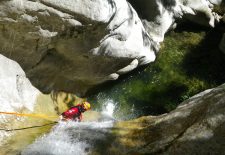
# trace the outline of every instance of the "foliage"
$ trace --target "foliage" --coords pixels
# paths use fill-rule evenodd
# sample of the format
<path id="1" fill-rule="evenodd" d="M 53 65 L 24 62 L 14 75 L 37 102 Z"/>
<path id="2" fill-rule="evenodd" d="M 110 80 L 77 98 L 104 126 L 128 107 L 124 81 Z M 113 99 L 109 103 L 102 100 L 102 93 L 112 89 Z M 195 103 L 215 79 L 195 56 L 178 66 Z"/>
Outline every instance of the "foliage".
<path id="1" fill-rule="evenodd" d="M 174 109 L 178 104 L 192 96 L 206 89 L 216 86 L 225 82 L 225 77 L 224 73 L 225 69 L 225 57 L 219 49 L 218 45 L 224 31 L 225 30 L 220 28 L 223 26 L 219 26 L 215 29 L 200 30 L 196 27 L 195 31 L 184 31 L 185 28 L 178 29 L 166 35 L 165 39 L 161 46 L 161 49 L 157 57 L 157 60 L 144 69 L 135 71 L 127 77 L 123 78 L 112 87 L 89 99 L 100 105 L 103 104 L 105 99 L 113 99 L 117 106 L 115 114 L 118 118 L 127 119 L 142 115 L 155 115 L 168 112 Z M 192 30 L 194 28 L 190 26 Z"/>

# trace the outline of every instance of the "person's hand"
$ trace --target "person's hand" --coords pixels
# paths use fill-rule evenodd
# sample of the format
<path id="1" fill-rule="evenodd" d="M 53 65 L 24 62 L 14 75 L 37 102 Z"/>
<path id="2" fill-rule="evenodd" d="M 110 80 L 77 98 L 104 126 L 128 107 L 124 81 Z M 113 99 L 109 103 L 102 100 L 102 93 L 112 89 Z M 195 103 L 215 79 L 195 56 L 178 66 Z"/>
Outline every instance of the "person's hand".
<path id="1" fill-rule="evenodd" d="M 60 121 L 61 120 L 64 118 L 61 114 L 59 117 Z"/>
<path id="2" fill-rule="evenodd" d="M 68 119 L 64 118 L 61 114 L 59 117 L 59 121 L 68 121 Z"/>

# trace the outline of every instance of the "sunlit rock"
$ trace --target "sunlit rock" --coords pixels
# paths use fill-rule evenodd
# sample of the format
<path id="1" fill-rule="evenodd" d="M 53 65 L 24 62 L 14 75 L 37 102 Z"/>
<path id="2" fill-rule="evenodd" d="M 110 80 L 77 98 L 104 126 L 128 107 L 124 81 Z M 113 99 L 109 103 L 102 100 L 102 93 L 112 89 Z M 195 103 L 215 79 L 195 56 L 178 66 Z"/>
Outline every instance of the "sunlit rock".
<path id="1" fill-rule="evenodd" d="M 0 112 L 20 112 L 24 110 L 27 110 L 32 111 L 34 108 L 34 104 L 36 101 L 37 96 L 41 93 L 38 90 L 32 86 L 30 82 L 26 77 L 25 73 L 24 72 L 19 65 L 19 64 L 14 61 L 7 58 L 1 55 L 0 56 Z M 11 133 L 3 131 L 2 132 L 2 128 L 7 128 L 14 124 L 13 121 L 19 121 L 19 118 L 14 117 L 14 115 L 8 115 L 0 114 L 0 129 L 1 127 L 0 136 L 0 147 L 3 142 L 4 142 L 4 138 L 9 136 Z M 13 124 L 8 123 L 9 121 Z"/>
<path id="2" fill-rule="evenodd" d="M 167 155 L 178 154 L 182 154 L 186 155 L 193 154 L 223 154 L 225 151 L 224 144 L 225 146 L 225 137 L 223 136 L 225 133 L 225 84 L 216 88 L 200 93 L 185 101 L 173 111 L 167 114 L 156 116 L 152 116 L 142 117 L 138 119 L 124 122 L 120 122 L 115 125 L 113 131 L 115 135 L 115 139 L 109 150 L 114 152 L 116 154 L 163 154 Z"/>
<path id="3" fill-rule="evenodd" d="M 155 60 L 156 44 L 150 39 L 134 9 L 124 0 L 97 0 L 93 1 L 87 0 L 41 0 L 37 1 L 23 0 L 4 0 L 0 2 L 0 53 L 18 62 L 25 71 L 27 76 L 35 86 L 43 92 L 49 93 L 52 90 L 62 90 L 84 94 L 91 88 L 106 81 L 117 79 L 120 75 L 128 72 L 141 65 L 147 64 Z"/>
<path id="4" fill-rule="evenodd" d="M 222 1 L 223 0 L 210 0 L 212 1 L 204 0 L 150 0 L 129 0 L 134 7 L 142 18 L 143 18 L 143 21 L 144 25 L 153 41 L 158 42 L 156 43 L 161 42 L 164 40 L 164 36 L 166 32 L 170 29 L 175 27 L 178 20 L 188 20 L 199 24 L 202 25 L 210 27 L 214 27 L 215 25 L 221 18 L 218 14 L 214 13 L 213 10 L 214 5 L 220 5 Z"/>
<path id="5" fill-rule="evenodd" d="M 0 56 L 0 106 L 0 111 L 19 111 L 24 109 L 25 108 L 30 110 L 32 112 L 33 108 L 36 98 L 40 93 L 36 88 L 32 86 L 30 82 L 26 77 L 25 73 L 19 65 L 19 64 L 14 61 L 7 58 L 1 55 Z"/>

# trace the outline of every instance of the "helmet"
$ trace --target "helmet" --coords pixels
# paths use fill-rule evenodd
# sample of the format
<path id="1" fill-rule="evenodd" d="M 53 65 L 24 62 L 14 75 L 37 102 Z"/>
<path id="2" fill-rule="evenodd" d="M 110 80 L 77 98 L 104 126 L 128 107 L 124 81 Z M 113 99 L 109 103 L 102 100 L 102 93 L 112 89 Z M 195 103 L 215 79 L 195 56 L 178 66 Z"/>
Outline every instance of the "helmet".
<path id="1" fill-rule="evenodd" d="M 82 104 L 85 110 L 89 110 L 91 107 L 90 103 L 86 102 L 83 102 Z"/>

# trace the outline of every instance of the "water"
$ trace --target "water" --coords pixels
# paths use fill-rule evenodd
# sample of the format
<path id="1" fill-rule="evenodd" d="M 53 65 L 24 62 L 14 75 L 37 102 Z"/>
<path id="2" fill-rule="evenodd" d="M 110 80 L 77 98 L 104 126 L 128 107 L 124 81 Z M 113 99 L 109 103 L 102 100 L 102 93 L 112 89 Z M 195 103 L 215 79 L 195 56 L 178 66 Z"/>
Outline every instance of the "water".
<path id="1" fill-rule="evenodd" d="M 69 155 L 85 155 L 89 153 L 94 151 L 96 147 L 96 145 L 100 145 L 106 141 L 108 140 L 107 133 L 111 131 L 107 129 L 111 128 L 113 125 L 113 121 L 95 122 L 83 122 L 79 123 L 71 121 L 70 121 L 68 122 L 61 122 L 55 126 L 53 128 L 51 132 L 38 139 L 32 144 L 22 151 L 22 155 L 45 155 L 49 154 L 54 155 L 60 155 L 64 154 Z"/>
<path id="2" fill-rule="evenodd" d="M 65 122 L 61 121 L 56 125 L 52 129 L 49 133 L 35 140 L 35 142 L 30 145 L 22 151 L 21 155 L 31 155 L 29 154 L 36 155 L 60 155 L 64 154 L 69 155 L 84 155 L 95 152 L 101 155 L 104 151 L 104 149 L 99 149 L 108 144 L 110 138 L 109 133 L 112 131 L 110 130 L 113 126 L 114 121 L 113 116 L 113 112 L 116 106 L 110 100 L 104 104 L 104 109 L 101 116 L 93 115 L 85 115 L 87 121 L 89 119 L 86 117 L 92 117 L 91 119 L 95 118 L 95 121 L 79 122 L 75 122 L 71 121 Z"/>
<path id="3" fill-rule="evenodd" d="M 125 93 L 122 91 L 127 91 L 119 88 L 113 87 L 113 88 L 108 90 L 105 92 L 101 92 L 96 95 L 90 97 L 89 100 L 94 103 L 95 103 L 95 105 L 94 109 L 99 111 L 103 111 L 101 112 L 109 117 L 112 117 L 116 119 L 117 120 L 127 120 L 138 117 L 141 113 L 142 108 L 138 108 L 138 106 L 132 102 L 128 102 L 122 97 L 125 97 L 125 95 L 120 95 L 121 92 L 121 94 Z"/>
<path id="4" fill-rule="evenodd" d="M 113 117 L 114 112 L 116 105 L 117 104 L 112 101 L 114 100 L 108 99 L 103 106 L 103 108 L 102 113 L 110 117 Z"/>

